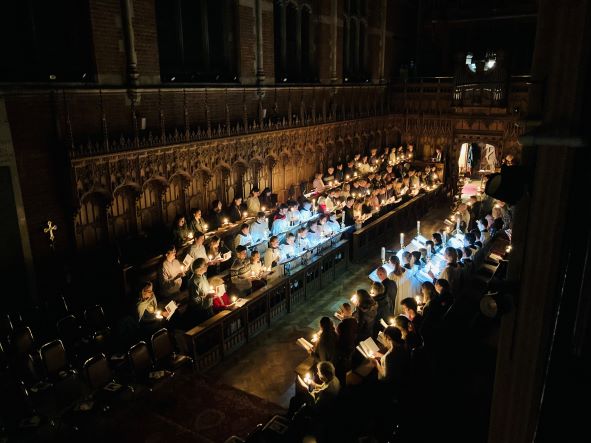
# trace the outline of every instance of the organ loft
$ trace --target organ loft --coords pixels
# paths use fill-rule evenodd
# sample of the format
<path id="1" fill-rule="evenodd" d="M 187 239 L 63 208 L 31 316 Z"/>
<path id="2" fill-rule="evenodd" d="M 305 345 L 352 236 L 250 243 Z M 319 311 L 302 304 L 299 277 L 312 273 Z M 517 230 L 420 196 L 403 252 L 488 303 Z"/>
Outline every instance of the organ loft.
<path id="1" fill-rule="evenodd" d="M 2 280 L 0 355 L 3 401 L 0 440 L 92 439 L 99 428 L 113 441 L 270 441 L 398 441 L 543 442 L 560 435 L 576 442 L 585 425 L 576 403 L 590 393 L 578 386 L 589 367 L 589 226 L 581 222 L 589 161 L 589 1 L 501 0 L 60 0 L 56 3 L 28 0 L 0 6 L 0 137 Z M 424 407 L 431 429 L 407 411 Z M 142 424 L 142 414 L 154 423 L 168 416 L 160 431 Z M 105 391 L 125 391 L 122 398 L 102 400 Z M 171 387 L 159 390 L 151 384 L 163 378 Z M 354 424 L 348 433 L 334 425 L 340 421 Z M 141 411 L 125 416 L 117 407 L 127 408 Z M 452 409 L 465 418 L 454 423 Z M 428 382 L 441 373 L 446 382 Z"/>

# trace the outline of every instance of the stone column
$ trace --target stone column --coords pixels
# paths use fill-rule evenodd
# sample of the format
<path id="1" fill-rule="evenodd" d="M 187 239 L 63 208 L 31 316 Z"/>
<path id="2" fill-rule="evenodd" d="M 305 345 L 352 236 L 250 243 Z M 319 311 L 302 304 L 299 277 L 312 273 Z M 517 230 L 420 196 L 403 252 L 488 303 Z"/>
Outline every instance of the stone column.
<path id="1" fill-rule="evenodd" d="M 125 42 L 127 65 L 127 80 L 130 86 L 137 87 L 139 83 L 139 72 L 137 66 L 137 56 L 135 46 L 135 41 L 133 25 L 133 9 L 131 3 L 132 0 L 121 0 L 121 6 L 123 26 L 123 30 Z"/>
<path id="2" fill-rule="evenodd" d="M 257 84 L 262 84 L 265 79 L 265 72 L 263 64 L 263 29 L 262 8 L 261 4 L 262 0 L 255 0 L 256 42 L 256 46 L 257 50 L 256 55 L 257 66 L 256 73 L 256 78 Z"/>

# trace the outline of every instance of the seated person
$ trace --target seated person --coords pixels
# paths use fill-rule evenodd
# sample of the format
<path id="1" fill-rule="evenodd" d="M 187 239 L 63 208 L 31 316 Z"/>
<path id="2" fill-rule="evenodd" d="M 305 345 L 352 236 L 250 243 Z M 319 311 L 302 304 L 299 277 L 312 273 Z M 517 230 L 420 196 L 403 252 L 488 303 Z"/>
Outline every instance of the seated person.
<path id="1" fill-rule="evenodd" d="M 170 245 L 166 250 L 164 254 L 165 258 L 159 271 L 159 280 L 161 295 L 166 299 L 170 299 L 176 297 L 180 291 L 182 283 L 182 279 L 185 275 L 185 267 L 176 258 L 176 249 L 174 245 Z"/>
<path id="2" fill-rule="evenodd" d="M 188 285 L 189 295 L 189 305 L 194 314 L 195 320 L 200 323 L 213 315 L 213 299 L 215 292 L 211 287 L 206 277 L 207 267 L 207 262 L 202 258 L 197 258 L 192 265 L 193 275 Z"/>
<path id="3" fill-rule="evenodd" d="M 161 312 L 158 308 L 156 297 L 153 290 L 153 286 L 151 282 L 146 282 L 143 286 L 139 299 L 136 305 L 137 309 L 140 333 L 143 337 L 150 337 L 155 332 L 163 327 L 163 323 L 162 320 L 168 316 L 168 312 L 165 310 Z"/>
<path id="4" fill-rule="evenodd" d="M 202 216 L 202 212 L 200 208 L 194 208 L 191 212 L 191 219 L 189 227 L 195 235 L 197 232 L 206 233 L 207 231 L 207 226 Z"/>
<path id="5" fill-rule="evenodd" d="M 305 200 L 302 202 L 302 206 L 299 212 L 300 214 L 300 219 L 303 223 L 304 222 L 310 219 L 313 215 L 311 202 L 309 200 Z"/>
<path id="6" fill-rule="evenodd" d="M 310 246 L 313 247 L 319 244 L 323 239 L 322 234 L 317 221 L 312 221 L 308 224 L 308 228 L 309 232 L 307 236 L 309 241 Z"/>
<path id="7" fill-rule="evenodd" d="M 327 170 L 327 174 L 323 178 L 324 183 L 328 186 L 332 185 L 332 183 L 335 179 L 335 169 L 333 166 L 329 166 Z"/>
<path id="8" fill-rule="evenodd" d="M 261 260 L 261 255 L 259 251 L 253 250 L 250 257 L 251 270 L 257 278 L 263 279 L 269 274 L 269 270 L 264 266 Z"/>
<path id="9" fill-rule="evenodd" d="M 194 242 L 191 246 L 187 254 L 190 258 L 190 263 L 187 264 L 189 267 L 195 259 L 199 258 L 203 258 L 209 263 L 210 260 L 208 258 L 206 249 L 204 245 L 205 236 L 202 232 L 198 231 L 195 234 Z M 189 261 L 186 256 L 184 261 Z"/>
<path id="10" fill-rule="evenodd" d="M 321 193 L 324 191 L 325 185 L 322 179 L 322 173 L 315 173 L 315 178 L 313 182 L 313 188 L 316 193 Z"/>
<path id="11" fill-rule="evenodd" d="M 215 313 L 225 310 L 232 310 L 235 305 L 231 300 L 226 291 L 224 280 L 218 276 L 214 276 L 208 280 L 211 287 L 214 291 L 213 301 L 212 308 Z"/>
<path id="12" fill-rule="evenodd" d="M 279 209 L 274 218 L 271 231 L 273 235 L 278 235 L 288 230 L 289 228 L 289 220 L 288 222 L 287 217 L 288 205 L 282 204 Z"/>
<path id="13" fill-rule="evenodd" d="M 326 223 L 326 228 L 331 230 L 330 231 L 333 233 L 339 232 L 341 227 L 337 219 L 338 213 L 334 212 L 331 212 L 328 219 Z M 341 212 L 340 210 L 339 213 Z"/>
<path id="14" fill-rule="evenodd" d="M 256 221 L 250 225 L 250 234 L 252 238 L 254 244 L 258 244 L 262 241 L 266 241 L 270 233 L 266 216 L 264 212 L 258 212 L 257 215 Z"/>
<path id="15" fill-rule="evenodd" d="M 208 221 L 209 221 L 209 229 L 213 231 L 217 230 L 222 226 L 224 217 L 222 211 L 222 204 L 220 200 L 214 200 L 212 203 Z"/>
<path id="16" fill-rule="evenodd" d="M 307 236 L 308 232 L 306 227 L 302 227 L 298 229 L 296 242 L 297 248 L 300 253 L 307 250 L 311 249 L 311 245 L 309 240 Z"/>
<path id="17" fill-rule="evenodd" d="M 296 256 L 298 252 L 295 243 L 295 235 L 291 232 L 286 235 L 285 243 L 280 246 L 281 261 L 285 261 Z"/>
<path id="18" fill-rule="evenodd" d="M 290 225 L 290 226 L 294 226 L 298 224 L 299 224 L 301 218 L 300 213 L 298 209 L 298 205 L 297 201 L 293 200 L 292 200 L 288 202 L 288 211 L 286 215 L 288 221 Z"/>
<path id="19" fill-rule="evenodd" d="M 236 249 L 236 258 L 233 263 L 230 270 L 231 281 L 242 294 L 246 294 L 263 287 L 267 282 L 259 278 L 251 268 L 251 263 L 247 256 L 247 252 L 246 247 L 239 245 Z"/>
<path id="20" fill-rule="evenodd" d="M 172 239 L 175 246 L 179 248 L 191 242 L 193 237 L 193 233 L 187 224 L 184 216 L 177 216 L 173 224 L 172 235 Z"/>
<path id="21" fill-rule="evenodd" d="M 264 266 L 269 269 L 275 267 L 280 261 L 281 257 L 279 247 L 279 240 L 277 236 L 272 236 L 269 241 L 269 246 L 265 252 L 264 259 Z"/>
<path id="22" fill-rule="evenodd" d="M 240 245 L 248 247 L 253 245 L 253 241 L 252 237 L 250 233 L 250 228 L 247 223 L 243 223 L 240 228 L 240 232 L 235 236 L 233 244 L 234 246 L 234 251 Z"/>
<path id="23" fill-rule="evenodd" d="M 242 196 L 235 196 L 232 203 L 228 209 L 227 214 L 231 222 L 235 223 L 243 219 Z"/>

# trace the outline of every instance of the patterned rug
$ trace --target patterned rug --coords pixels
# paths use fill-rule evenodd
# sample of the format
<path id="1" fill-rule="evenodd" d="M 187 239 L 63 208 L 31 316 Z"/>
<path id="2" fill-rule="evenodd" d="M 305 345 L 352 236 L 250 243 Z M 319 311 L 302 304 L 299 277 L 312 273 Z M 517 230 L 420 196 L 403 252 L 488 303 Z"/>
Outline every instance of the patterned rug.
<path id="1" fill-rule="evenodd" d="M 223 442 L 233 434 L 243 438 L 260 423 L 266 423 L 274 414 L 285 414 L 285 410 L 279 406 L 260 398 L 223 384 L 217 383 L 195 373 L 186 373 L 161 382 L 152 392 L 145 391 L 136 394 L 131 401 L 113 408 L 109 413 L 103 414 L 90 425 L 71 436 L 82 442 L 98 441 L 110 443 L 122 441 L 154 443 L 165 442 Z"/>

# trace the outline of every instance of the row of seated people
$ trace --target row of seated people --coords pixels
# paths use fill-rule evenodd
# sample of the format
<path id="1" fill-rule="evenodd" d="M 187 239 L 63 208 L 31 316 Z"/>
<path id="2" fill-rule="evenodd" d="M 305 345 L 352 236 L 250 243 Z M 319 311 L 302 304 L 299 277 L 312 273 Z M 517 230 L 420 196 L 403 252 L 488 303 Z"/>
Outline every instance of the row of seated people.
<path id="1" fill-rule="evenodd" d="M 385 153 L 378 157 L 375 164 L 368 169 L 360 167 L 366 163 L 350 161 L 353 173 L 344 173 L 350 170 L 342 164 L 329 168 L 325 176 L 320 172 L 316 174 L 311 192 L 304 194 L 298 201 L 292 200 L 282 204 L 273 205 L 266 196 L 263 200 L 258 188 L 253 187 L 245 203 L 240 195 L 236 195 L 226 211 L 219 200 L 214 201 L 209 215 L 205 219 L 200 208 L 193 209 L 188 221 L 183 215 L 176 218 L 172 229 L 172 241 L 178 248 L 191 242 L 196 232 L 212 232 L 222 227 L 257 217 L 260 211 L 273 214 L 268 229 L 275 235 L 284 231 L 288 225 L 309 219 L 318 212 L 330 214 L 340 208 L 345 208 L 348 198 L 353 197 L 352 207 L 357 221 L 380 212 L 381 207 L 403 198 L 415 195 L 422 189 L 429 189 L 441 183 L 441 179 L 438 175 L 434 166 L 426 166 L 423 171 L 413 169 L 409 162 L 390 163 Z"/>

